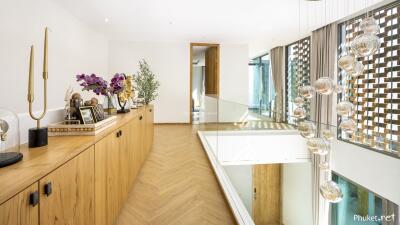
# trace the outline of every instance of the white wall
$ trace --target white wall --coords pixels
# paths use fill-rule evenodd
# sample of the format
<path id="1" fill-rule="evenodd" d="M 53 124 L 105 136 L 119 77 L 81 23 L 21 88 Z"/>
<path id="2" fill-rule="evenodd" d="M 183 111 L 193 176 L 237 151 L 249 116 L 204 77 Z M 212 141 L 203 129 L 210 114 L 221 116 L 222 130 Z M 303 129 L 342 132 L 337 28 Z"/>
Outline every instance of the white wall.
<path id="1" fill-rule="evenodd" d="M 1 86 L 0 93 L 0 107 L 6 107 L 18 113 L 23 113 L 28 111 L 27 95 L 28 73 L 30 45 L 35 44 L 35 101 L 34 110 L 42 109 L 43 89 L 42 73 L 44 29 L 47 25 L 51 30 L 49 34 L 49 58 L 48 103 L 49 109 L 64 107 L 64 94 L 70 83 L 75 85 L 75 90 L 80 89 L 75 81 L 75 75 L 79 73 L 96 73 L 100 75 L 105 75 L 107 71 L 107 41 L 105 37 L 91 30 L 62 8 L 48 0 L 2 0 L 0 10 L 0 82 Z"/>
<path id="2" fill-rule="evenodd" d="M 283 164 L 282 181 L 282 214 L 283 224 L 288 225 L 308 225 L 313 224 L 312 217 L 312 196 L 311 163 L 291 163 L 289 164 Z"/>
<path id="3" fill-rule="evenodd" d="M 399 205 L 400 205 L 400 159 L 398 159 L 351 144 L 342 141 L 334 140 L 332 147 L 332 170 L 379 195 Z"/>
<path id="4" fill-rule="evenodd" d="M 235 165 L 231 166 L 223 166 L 224 169 L 226 173 L 229 177 L 229 179 L 235 188 L 246 208 L 249 214 L 252 215 L 252 206 L 253 202 L 252 201 L 253 197 L 252 176 L 252 165 L 242 165 L 238 166 Z"/>
<path id="5" fill-rule="evenodd" d="M 248 46 L 241 44 L 222 44 L 220 47 L 220 98 L 225 100 L 234 101 L 232 102 L 248 105 L 248 92 L 249 82 L 248 61 L 249 63 L 248 54 Z"/>
<path id="6" fill-rule="evenodd" d="M 293 32 L 282 32 L 280 36 L 254 37 L 256 38 L 249 43 L 249 57 L 252 58 L 264 54 L 274 47 L 278 46 L 287 45 L 304 37 L 311 35 L 311 32 L 330 23 L 346 17 L 375 4 L 382 4 L 393 0 L 333 0 L 329 1 L 301 1 L 300 10 L 300 18 L 298 12 L 291 16 L 297 27 L 291 31 Z M 298 3 L 294 4 L 298 7 Z M 325 8 L 327 9 L 325 15 Z M 300 24 L 300 30 L 298 29 Z"/>
<path id="7" fill-rule="evenodd" d="M 112 74 L 116 72 L 135 73 L 138 69 L 138 61 L 145 58 L 160 82 L 159 95 L 155 102 L 155 123 L 187 123 L 191 120 L 189 115 L 190 107 L 189 96 L 190 84 L 190 45 L 187 43 L 161 43 L 133 42 L 109 41 L 109 73 Z M 242 102 L 247 104 L 248 73 L 247 69 L 248 58 L 247 45 L 243 45 L 221 44 L 221 50 L 220 55 L 221 59 L 220 66 L 220 94 L 221 98 L 228 99 L 238 102 Z"/>
<path id="8" fill-rule="evenodd" d="M 71 83 L 75 91 L 80 91 L 80 87 L 75 81 L 75 75 L 79 73 L 94 73 L 104 76 L 107 72 L 107 65 L 108 43 L 105 37 L 91 30 L 62 8 L 51 1 L 45 0 L 2 0 L 0 10 L 0 86 L 0 107 L 9 109 L 19 114 L 21 135 L 20 142 L 24 144 L 27 140 L 27 130 L 35 126 L 35 122 L 28 115 L 27 91 L 30 45 L 35 45 L 35 94 L 34 111 L 41 110 L 43 106 L 43 82 L 42 77 L 44 29 L 47 25 L 50 29 L 49 36 L 49 54 L 48 107 L 48 112 L 41 125 L 46 125 L 63 119 L 63 111 L 59 108 L 63 108 L 65 92 Z M 84 92 L 83 97 L 89 98 L 94 95 Z"/>
<path id="9" fill-rule="evenodd" d="M 151 69 L 156 75 L 160 83 L 159 95 L 154 103 L 155 107 L 155 123 L 185 123 L 189 122 L 189 107 L 190 69 L 189 67 L 190 57 L 189 45 L 185 43 L 155 43 L 133 42 L 124 42 L 110 41 L 109 48 L 109 73 L 121 72 L 130 73 L 136 73 L 138 69 L 138 61 L 145 58 Z"/>

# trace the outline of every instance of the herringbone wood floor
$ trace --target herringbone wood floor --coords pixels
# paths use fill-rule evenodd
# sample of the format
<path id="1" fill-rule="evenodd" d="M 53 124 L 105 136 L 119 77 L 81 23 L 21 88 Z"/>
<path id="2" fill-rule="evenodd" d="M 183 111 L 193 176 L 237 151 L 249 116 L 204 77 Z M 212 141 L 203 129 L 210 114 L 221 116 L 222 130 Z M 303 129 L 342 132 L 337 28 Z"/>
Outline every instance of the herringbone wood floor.
<path id="1" fill-rule="evenodd" d="M 236 224 L 232 214 L 219 187 L 215 176 L 200 142 L 197 137 L 195 126 L 187 125 L 156 125 L 153 148 L 140 172 L 133 188 L 118 220 L 118 225 L 222 225 Z"/>

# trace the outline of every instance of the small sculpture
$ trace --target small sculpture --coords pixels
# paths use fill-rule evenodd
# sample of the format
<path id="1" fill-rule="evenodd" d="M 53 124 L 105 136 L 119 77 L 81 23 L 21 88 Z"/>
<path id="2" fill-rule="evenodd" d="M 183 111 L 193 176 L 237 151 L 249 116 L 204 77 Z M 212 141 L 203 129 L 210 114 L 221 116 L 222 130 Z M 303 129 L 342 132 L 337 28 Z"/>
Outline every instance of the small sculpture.
<path id="1" fill-rule="evenodd" d="M 92 104 L 91 100 L 86 101 L 84 102 L 84 106 L 91 106 Z"/>
<path id="2" fill-rule="evenodd" d="M 91 101 L 91 106 L 97 106 L 99 103 L 98 99 L 96 98 L 92 98 Z"/>
<path id="3" fill-rule="evenodd" d="M 8 123 L 5 120 L 1 120 L 0 118 L 0 140 L 2 141 L 6 141 L 7 134 L 9 127 Z"/>
<path id="4" fill-rule="evenodd" d="M 80 93 L 76 93 L 72 94 L 72 95 L 71 99 L 76 100 L 81 100 L 82 99 Z"/>
<path id="5" fill-rule="evenodd" d="M 122 75 L 124 79 L 122 80 L 123 84 L 123 90 L 117 94 L 118 99 L 118 103 L 121 109 L 117 111 L 119 112 L 117 113 L 125 113 L 130 112 L 130 109 L 125 108 L 128 102 L 132 95 L 132 78 L 131 76 L 127 76 L 124 74 L 120 74 Z"/>
<path id="6" fill-rule="evenodd" d="M 40 122 L 46 114 L 47 110 L 47 91 L 48 69 L 48 29 L 46 26 L 45 30 L 44 51 L 43 73 L 44 89 L 44 107 L 43 112 L 38 117 L 33 114 L 34 90 L 34 45 L 31 46 L 30 59 L 29 75 L 28 96 L 27 98 L 29 103 L 29 114 L 32 119 L 36 120 L 36 128 L 29 129 L 29 147 L 32 148 L 44 146 L 48 145 L 48 131 L 47 127 L 41 127 Z"/>
<path id="7" fill-rule="evenodd" d="M 65 119 L 67 120 L 71 120 L 71 108 L 70 101 L 73 91 L 72 87 L 70 85 L 66 92 L 64 100 L 65 101 L 65 105 L 64 109 L 65 113 Z"/>

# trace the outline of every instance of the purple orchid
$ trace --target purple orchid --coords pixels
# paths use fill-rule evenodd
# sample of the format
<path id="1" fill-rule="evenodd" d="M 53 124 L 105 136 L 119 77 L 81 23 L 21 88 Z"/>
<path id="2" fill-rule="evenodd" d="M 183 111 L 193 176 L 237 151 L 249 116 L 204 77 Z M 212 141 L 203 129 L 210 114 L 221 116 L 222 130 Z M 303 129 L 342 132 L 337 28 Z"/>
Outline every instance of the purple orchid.
<path id="1" fill-rule="evenodd" d="M 121 92 L 123 90 L 124 86 L 125 74 L 117 74 L 119 73 L 115 74 L 111 81 L 110 86 L 111 87 L 108 87 L 108 83 L 102 77 L 98 77 L 98 76 L 94 74 L 88 75 L 84 74 L 80 74 L 76 75 L 76 78 L 77 82 L 81 82 L 80 84 L 83 88 L 82 90 L 90 91 L 91 90 L 97 95 L 105 95 L 105 96 L 117 94 Z"/>
<path id="2" fill-rule="evenodd" d="M 122 74 L 116 73 L 112 79 L 111 78 L 110 89 L 110 93 L 113 94 L 117 94 L 121 92 L 123 90 L 124 86 L 125 74 L 121 73 Z"/>
<path id="3" fill-rule="evenodd" d="M 102 78 L 97 76 L 94 74 L 89 75 L 81 74 L 80 75 L 76 75 L 77 82 L 84 81 L 79 85 L 83 87 L 83 91 L 84 90 L 88 91 L 93 90 L 96 95 L 107 95 L 108 93 L 108 86 L 107 81 L 106 81 Z"/>

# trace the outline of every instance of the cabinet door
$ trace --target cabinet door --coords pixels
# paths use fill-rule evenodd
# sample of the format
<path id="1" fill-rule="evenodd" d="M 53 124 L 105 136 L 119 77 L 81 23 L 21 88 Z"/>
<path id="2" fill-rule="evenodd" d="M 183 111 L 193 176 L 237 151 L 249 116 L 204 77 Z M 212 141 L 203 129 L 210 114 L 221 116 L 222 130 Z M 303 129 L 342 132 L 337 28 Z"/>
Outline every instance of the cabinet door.
<path id="1" fill-rule="evenodd" d="M 145 146 L 147 153 L 150 152 L 151 148 L 152 148 L 154 132 L 154 127 L 153 123 L 154 121 L 154 117 L 153 106 L 149 105 L 145 108 L 145 130 Z"/>
<path id="2" fill-rule="evenodd" d="M 140 165 L 142 165 L 147 155 L 146 147 L 146 143 L 145 139 L 146 135 L 145 122 L 145 113 L 141 114 L 140 113 L 139 120 L 138 129 L 139 131 L 138 140 L 140 156 Z"/>
<path id="3" fill-rule="evenodd" d="M 38 188 L 38 184 L 37 182 L 32 185 L 6 202 L 0 205 L 0 224 L 9 225 L 39 225 L 38 215 L 39 211 L 38 209 L 39 207 L 38 202 L 30 202 L 30 196 L 35 194 L 38 197 L 35 199 L 39 200 Z"/>
<path id="4" fill-rule="evenodd" d="M 130 123 L 124 126 L 118 130 L 119 133 L 117 143 L 118 141 L 118 151 L 116 148 L 112 151 L 119 155 L 119 161 L 117 162 L 119 165 L 119 170 L 118 174 L 120 179 L 119 180 L 119 196 L 120 208 L 125 201 L 130 190 L 131 178 L 132 174 L 130 170 L 131 165 L 130 161 L 132 156 L 131 149 L 132 146 L 130 144 L 131 140 L 130 133 Z"/>
<path id="5" fill-rule="evenodd" d="M 83 225 L 94 224 L 94 148 L 91 147 L 63 165 L 39 181 L 40 197 L 40 221 L 41 225 Z"/>
<path id="6" fill-rule="evenodd" d="M 119 130 L 116 131 L 95 144 L 95 216 L 95 225 L 112 225 L 118 216 L 121 203 L 120 198 L 120 170 L 119 159 L 120 161 L 119 138 Z"/>
<path id="7" fill-rule="evenodd" d="M 141 167 L 141 152 L 140 147 L 141 149 L 139 124 L 140 123 L 139 116 L 138 116 L 131 121 L 129 125 L 129 131 L 130 129 L 129 136 L 129 147 L 130 145 L 129 152 L 129 167 L 130 189 L 131 189 L 139 171 Z"/>

